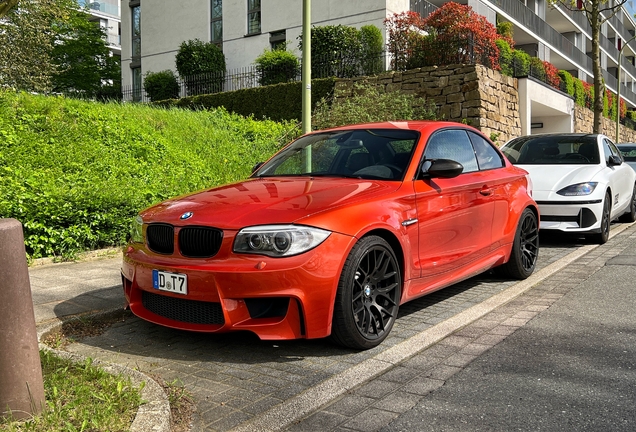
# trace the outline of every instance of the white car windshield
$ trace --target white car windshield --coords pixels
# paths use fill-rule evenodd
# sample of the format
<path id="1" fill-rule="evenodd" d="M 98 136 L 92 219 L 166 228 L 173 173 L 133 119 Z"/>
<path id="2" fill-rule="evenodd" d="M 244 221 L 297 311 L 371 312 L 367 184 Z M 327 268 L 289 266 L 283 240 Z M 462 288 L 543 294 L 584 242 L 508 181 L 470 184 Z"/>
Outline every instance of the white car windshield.
<path id="1" fill-rule="evenodd" d="M 599 148 L 595 136 L 570 136 L 566 135 L 546 136 L 536 135 L 538 136 L 528 136 L 515 139 L 506 144 L 501 150 L 513 164 L 544 165 L 575 164 L 600 164 Z"/>

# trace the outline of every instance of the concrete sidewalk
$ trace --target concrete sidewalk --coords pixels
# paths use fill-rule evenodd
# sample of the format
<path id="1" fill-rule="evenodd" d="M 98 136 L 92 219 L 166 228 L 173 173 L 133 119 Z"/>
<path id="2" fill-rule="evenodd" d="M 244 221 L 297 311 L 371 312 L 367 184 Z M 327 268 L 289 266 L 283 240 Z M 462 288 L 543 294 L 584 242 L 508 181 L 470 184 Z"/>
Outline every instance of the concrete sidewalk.
<path id="1" fill-rule="evenodd" d="M 30 268 L 29 273 L 36 323 L 40 325 L 46 323 L 65 320 L 71 317 L 123 308 L 125 304 L 120 273 L 121 261 L 121 253 L 107 255 L 109 257 L 81 262 L 37 265 Z"/>

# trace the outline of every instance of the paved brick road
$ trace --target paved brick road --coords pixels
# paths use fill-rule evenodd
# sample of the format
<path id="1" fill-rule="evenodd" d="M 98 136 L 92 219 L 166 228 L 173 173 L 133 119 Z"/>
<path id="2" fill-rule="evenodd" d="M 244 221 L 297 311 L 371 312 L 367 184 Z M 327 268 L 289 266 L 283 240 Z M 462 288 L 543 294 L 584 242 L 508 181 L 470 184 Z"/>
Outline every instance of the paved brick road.
<path id="1" fill-rule="evenodd" d="M 235 428 L 242 430 L 269 430 L 263 420 L 274 407 L 299 395 L 317 391 L 317 386 L 341 374 L 354 371 L 357 365 L 378 364 L 368 360 L 502 292 L 516 283 L 487 274 L 469 280 L 404 305 L 390 336 L 381 346 L 360 353 L 335 346 L 325 340 L 307 341 L 261 341 L 249 333 L 218 335 L 189 333 L 156 326 L 131 316 L 114 325 L 101 336 L 86 339 L 69 347 L 70 351 L 135 368 L 147 373 L 160 375 L 164 380 L 183 383 L 196 400 L 197 412 L 193 430 L 225 431 Z M 503 339 L 557 299 L 583 276 L 589 260 L 585 257 L 541 285 L 422 352 L 395 366 L 378 369 L 380 376 L 354 389 L 333 392 L 336 398 L 322 409 L 300 421 L 293 418 L 296 413 L 290 412 L 289 430 L 346 430 L 365 431 L 376 430 L 416 404 L 421 398 L 477 356 Z M 538 271 L 581 247 L 570 241 L 548 243 L 542 239 Z M 611 250 L 612 239 L 606 246 L 594 250 Z"/>

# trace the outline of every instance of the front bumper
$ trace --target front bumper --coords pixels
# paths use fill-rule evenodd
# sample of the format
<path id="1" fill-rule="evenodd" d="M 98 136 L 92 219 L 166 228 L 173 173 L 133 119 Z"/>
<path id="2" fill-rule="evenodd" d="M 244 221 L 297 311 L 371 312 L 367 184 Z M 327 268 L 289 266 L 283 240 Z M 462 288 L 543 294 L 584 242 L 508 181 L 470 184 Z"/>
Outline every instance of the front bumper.
<path id="1" fill-rule="evenodd" d="M 603 202 L 600 200 L 570 201 L 543 201 L 537 200 L 540 210 L 540 229 L 555 230 L 559 230 L 565 232 L 587 232 L 585 233 L 598 232 L 600 229 L 603 206 Z"/>
<path id="2" fill-rule="evenodd" d="M 273 258 L 257 255 L 240 255 L 231 253 L 233 238 L 224 239 L 220 251 L 215 257 L 207 259 L 194 259 L 173 255 L 167 256 L 151 252 L 141 244 L 130 244 L 124 252 L 122 268 L 122 279 L 125 296 L 132 312 L 142 319 L 168 327 L 199 332 L 224 332 L 236 330 L 254 331 L 261 339 L 287 339 L 324 337 L 330 335 L 334 300 L 342 267 L 355 238 L 333 232 L 321 245 L 304 254 L 285 258 Z M 186 274 L 188 279 L 188 294 L 184 295 L 153 289 L 152 270 Z"/>

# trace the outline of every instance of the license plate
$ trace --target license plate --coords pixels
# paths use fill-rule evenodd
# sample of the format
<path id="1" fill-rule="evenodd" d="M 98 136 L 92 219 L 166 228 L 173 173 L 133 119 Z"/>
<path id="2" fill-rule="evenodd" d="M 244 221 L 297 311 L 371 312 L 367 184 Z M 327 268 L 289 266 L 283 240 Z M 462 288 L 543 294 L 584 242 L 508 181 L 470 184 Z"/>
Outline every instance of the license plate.
<path id="1" fill-rule="evenodd" d="M 157 270 L 152 270 L 153 287 L 154 289 L 181 294 L 187 294 L 187 275 L 183 274 L 168 272 Z"/>

